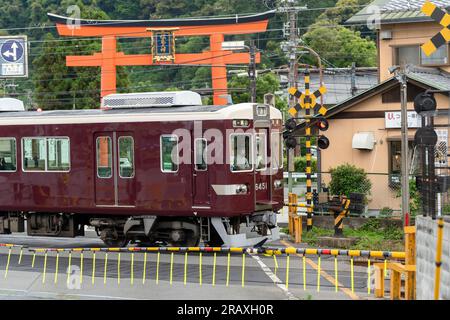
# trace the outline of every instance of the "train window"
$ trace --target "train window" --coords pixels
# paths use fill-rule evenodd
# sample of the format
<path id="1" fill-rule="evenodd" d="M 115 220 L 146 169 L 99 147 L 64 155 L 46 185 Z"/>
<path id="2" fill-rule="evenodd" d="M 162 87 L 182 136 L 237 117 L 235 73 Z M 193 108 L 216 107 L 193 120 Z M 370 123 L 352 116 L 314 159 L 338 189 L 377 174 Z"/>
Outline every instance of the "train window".
<path id="1" fill-rule="evenodd" d="M 22 142 L 23 154 L 23 171 L 46 171 L 46 138 L 23 138 Z"/>
<path id="2" fill-rule="evenodd" d="M 174 135 L 162 135 L 161 138 L 161 172 L 178 172 L 178 137 Z"/>
<path id="3" fill-rule="evenodd" d="M 240 171 L 252 171 L 253 167 L 252 160 L 252 134 L 230 134 L 230 157 L 231 171 L 235 172 Z"/>
<path id="4" fill-rule="evenodd" d="M 282 169 L 283 167 L 283 146 L 282 142 L 281 133 L 279 132 L 274 132 L 272 133 L 271 146 L 271 152 L 272 158 L 271 156 L 272 168 L 275 169 Z"/>
<path id="5" fill-rule="evenodd" d="M 134 141 L 133 137 L 127 136 L 123 136 L 118 138 L 119 150 L 119 174 L 121 178 L 134 178 Z"/>
<path id="6" fill-rule="evenodd" d="M 266 134 L 263 133 L 259 133 L 255 135 L 256 145 L 256 170 L 262 170 L 266 169 L 267 159 L 267 143 Z"/>
<path id="7" fill-rule="evenodd" d="M 70 143 L 68 138 L 47 138 L 47 171 L 70 171 Z"/>
<path id="8" fill-rule="evenodd" d="M 16 170 L 16 142 L 15 138 L 0 138 L 0 171 L 5 172 L 15 172 Z"/>
<path id="9" fill-rule="evenodd" d="M 97 138 L 96 142 L 97 148 L 97 174 L 99 178 L 112 178 L 112 144 L 110 136 L 101 136 Z"/>
<path id="10" fill-rule="evenodd" d="M 203 139 L 196 139 L 195 142 L 195 170 L 199 171 L 203 171 L 207 170 L 207 164 L 206 160 L 207 154 L 207 140 L 202 138 Z"/>

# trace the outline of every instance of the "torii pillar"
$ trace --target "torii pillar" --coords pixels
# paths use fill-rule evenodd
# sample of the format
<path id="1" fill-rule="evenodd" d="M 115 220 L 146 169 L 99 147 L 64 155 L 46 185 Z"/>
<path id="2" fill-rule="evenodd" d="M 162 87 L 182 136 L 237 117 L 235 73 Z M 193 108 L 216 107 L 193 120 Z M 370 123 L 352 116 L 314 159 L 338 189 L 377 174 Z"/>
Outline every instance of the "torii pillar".
<path id="1" fill-rule="evenodd" d="M 250 34 L 263 32 L 267 31 L 268 19 L 275 15 L 275 11 L 269 11 L 264 13 L 253 15 L 222 18 L 196 19 L 141 20 L 137 21 L 107 20 L 86 20 L 69 18 L 48 13 L 50 20 L 56 23 L 59 35 L 63 36 L 86 37 L 102 37 L 102 52 L 87 56 L 66 56 L 66 66 L 76 67 L 91 66 L 101 67 L 101 98 L 116 91 L 117 84 L 116 75 L 116 66 L 166 65 L 210 65 L 212 69 L 212 77 L 213 99 L 215 105 L 222 105 L 227 104 L 227 72 L 226 65 L 231 64 L 250 64 L 250 53 L 236 53 L 222 49 L 222 44 L 226 35 Z M 117 52 L 117 39 L 121 37 L 133 37 L 137 38 L 152 37 L 155 30 L 172 30 L 173 37 L 200 36 L 210 36 L 210 49 L 201 53 L 191 54 L 174 54 L 172 61 L 154 61 L 152 54 L 142 54 L 126 55 L 122 52 Z M 260 62 L 259 52 L 256 56 L 256 62 Z"/>

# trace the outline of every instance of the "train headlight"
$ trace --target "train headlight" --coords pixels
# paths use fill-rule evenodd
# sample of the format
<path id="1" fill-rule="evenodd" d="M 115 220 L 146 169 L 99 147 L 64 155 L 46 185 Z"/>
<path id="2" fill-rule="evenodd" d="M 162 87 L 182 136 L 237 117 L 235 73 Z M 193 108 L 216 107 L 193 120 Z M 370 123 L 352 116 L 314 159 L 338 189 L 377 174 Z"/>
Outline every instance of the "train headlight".
<path id="1" fill-rule="evenodd" d="M 239 185 L 238 185 L 236 189 L 236 193 L 239 194 L 246 194 L 248 192 L 248 188 L 247 185 L 243 184 Z"/>
<path id="2" fill-rule="evenodd" d="M 274 188 L 277 189 L 281 188 L 283 185 L 283 184 L 281 180 L 275 180 L 274 183 Z"/>

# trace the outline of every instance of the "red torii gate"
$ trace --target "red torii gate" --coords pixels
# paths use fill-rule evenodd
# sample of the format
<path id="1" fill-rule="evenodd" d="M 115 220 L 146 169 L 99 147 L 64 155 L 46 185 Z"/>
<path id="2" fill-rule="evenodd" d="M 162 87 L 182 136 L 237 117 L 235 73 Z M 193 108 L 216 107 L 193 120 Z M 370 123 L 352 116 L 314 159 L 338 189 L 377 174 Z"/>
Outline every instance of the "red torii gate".
<path id="1" fill-rule="evenodd" d="M 66 66 L 76 67 L 93 66 L 101 66 L 101 98 L 116 91 L 116 66 L 166 65 L 212 65 L 212 74 L 213 100 L 215 105 L 226 104 L 227 84 L 226 64 L 248 64 L 250 60 L 249 53 L 233 53 L 232 51 L 222 50 L 222 44 L 225 35 L 249 34 L 267 31 L 268 19 L 275 15 L 275 11 L 269 11 L 261 14 L 220 18 L 167 19 L 159 20 L 92 20 L 76 19 L 48 13 L 49 19 L 56 23 L 59 35 L 64 36 L 89 37 L 102 37 L 102 52 L 87 56 L 66 56 Z M 169 30 L 175 36 L 210 36 L 210 49 L 201 53 L 191 54 L 174 54 L 172 61 L 154 61 L 153 54 L 140 54 L 126 55 L 122 52 L 117 52 L 117 38 L 124 37 L 152 37 L 154 32 Z M 260 54 L 256 55 L 256 62 L 260 63 Z"/>

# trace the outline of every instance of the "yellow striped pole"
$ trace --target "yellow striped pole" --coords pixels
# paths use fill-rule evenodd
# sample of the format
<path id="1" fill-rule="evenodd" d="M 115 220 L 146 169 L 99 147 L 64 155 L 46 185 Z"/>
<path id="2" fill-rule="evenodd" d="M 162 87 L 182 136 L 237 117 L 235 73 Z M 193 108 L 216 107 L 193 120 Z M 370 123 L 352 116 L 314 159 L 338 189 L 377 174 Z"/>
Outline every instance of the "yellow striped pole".
<path id="1" fill-rule="evenodd" d="M 120 285 L 120 276 L 121 278 L 120 271 L 121 255 L 120 251 L 118 254 L 117 270 L 118 275 L 117 279 L 118 281 L 118 285 Z"/>
<path id="2" fill-rule="evenodd" d="M 245 253 L 243 253 L 242 256 L 242 287 L 244 287 L 245 283 Z"/>
<path id="3" fill-rule="evenodd" d="M 160 252 L 158 252 L 157 255 L 157 259 L 156 274 L 156 284 L 159 284 L 159 272 L 160 256 Z"/>
<path id="4" fill-rule="evenodd" d="M 228 253 L 227 262 L 227 269 L 226 280 L 226 284 L 227 288 L 229 286 L 230 274 L 230 253 Z"/>
<path id="5" fill-rule="evenodd" d="M 440 277 L 442 261 L 442 248 L 443 236 L 444 222 L 442 217 L 441 216 L 438 220 L 437 240 L 436 257 L 435 266 L 436 264 L 435 274 L 434 300 L 439 300 L 440 290 Z"/>
<path id="6" fill-rule="evenodd" d="M 188 252 L 185 252 L 184 263 L 184 285 L 188 284 L 187 283 L 187 270 L 188 256 Z"/>
<path id="7" fill-rule="evenodd" d="M 147 252 L 145 252 L 144 255 L 144 260 L 143 271 L 142 280 L 142 284 L 145 284 L 146 279 L 146 275 L 147 259 Z"/>
<path id="8" fill-rule="evenodd" d="M 56 258 L 56 268 L 54 278 L 54 284 L 57 284 L 58 277 L 59 261 L 59 253 L 57 253 Z"/>
<path id="9" fill-rule="evenodd" d="M 11 254 L 12 250 L 12 248 L 10 248 L 8 254 L 6 269 L 4 277 L 6 280 L 8 273 L 9 267 Z"/>
<path id="10" fill-rule="evenodd" d="M 304 80 L 305 82 L 305 105 L 306 127 L 305 131 L 306 137 L 306 193 L 307 215 L 307 232 L 312 230 L 312 185 L 311 172 L 312 174 L 311 165 L 311 133 L 310 122 L 311 122 L 309 118 L 310 114 L 311 103 L 310 88 L 310 74 L 308 68 L 305 72 Z"/>
<path id="11" fill-rule="evenodd" d="M 285 281 L 286 285 L 286 289 L 288 289 L 289 285 L 289 278 L 290 262 L 290 256 L 288 253 L 286 260 L 286 279 Z"/>
<path id="12" fill-rule="evenodd" d="M 20 252 L 18 264 L 20 265 L 22 260 L 23 253 L 23 249 L 21 246 Z"/>
<path id="13" fill-rule="evenodd" d="M 215 286 L 216 274 L 216 252 L 214 252 L 213 257 L 213 272 L 212 281 L 212 285 Z"/>
<path id="14" fill-rule="evenodd" d="M 72 253 L 73 252 L 69 252 L 68 268 L 67 269 L 67 278 L 66 282 L 68 286 L 70 282 L 71 267 Z M 34 262 L 34 259 L 33 260 Z"/>
<path id="15" fill-rule="evenodd" d="M 104 269 L 104 285 L 106 285 L 107 273 L 107 268 L 108 256 L 108 252 L 105 253 Z"/>

